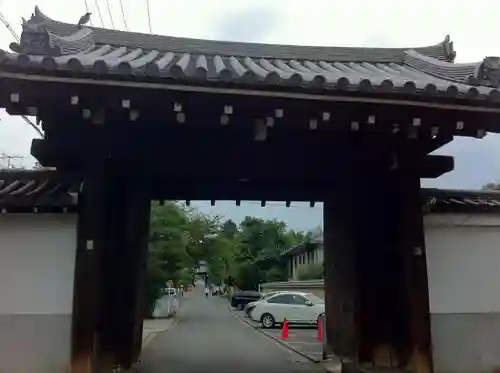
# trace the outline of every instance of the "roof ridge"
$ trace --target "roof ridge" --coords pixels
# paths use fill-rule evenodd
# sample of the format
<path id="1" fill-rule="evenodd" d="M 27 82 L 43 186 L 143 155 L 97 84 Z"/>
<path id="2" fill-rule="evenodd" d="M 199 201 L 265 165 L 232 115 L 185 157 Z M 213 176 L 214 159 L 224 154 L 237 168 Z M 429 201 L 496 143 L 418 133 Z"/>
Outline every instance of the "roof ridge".
<path id="1" fill-rule="evenodd" d="M 438 196 L 451 196 L 449 197 L 458 196 L 469 197 L 474 196 L 487 197 L 489 196 L 496 197 L 500 196 L 500 190 L 495 190 L 473 189 L 452 189 L 430 188 L 422 188 L 422 194 L 429 197 Z"/>
<path id="2" fill-rule="evenodd" d="M 404 64 L 425 73 L 436 77 L 463 84 L 474 86 L 481 86 L 497 87 L 500 85 L 500 81 L 498 77 L 500 73 L 500 57 L 485 57 L 482 62 L 464 63 L 457 63 L 439 60 L 429 56 L 424 55 L 414 50 L 409 50 L 405 52 Z"/>
<path id="3" fill-rule="evenodd" d="M 96 27 L 85 27 L 91 30 L 96 44 L 106 44 L 166 52 L 201 54 L 257 58 L 269 58 L 307 60 L 319 60 L 341 62 L 389 62 L 402 63 L 405 51 L 411 49 L 415 50 L 424 55 L 433 57 L 440 60 L 453 61 L 455 54 L 449 35 L 441 42 L 432 46 L 410 47 L 397 47 L 393 48 L 381 47 L 320 46 L 308 46 L 227 41 L 178 37 L 115 30 Z M 23 30 L 44 30 L 59 36 L 68 36 L 80 29 L 77 25 L 54 20 L 46 15 L 37 6 L 29 21 L 23 21 Z"/>

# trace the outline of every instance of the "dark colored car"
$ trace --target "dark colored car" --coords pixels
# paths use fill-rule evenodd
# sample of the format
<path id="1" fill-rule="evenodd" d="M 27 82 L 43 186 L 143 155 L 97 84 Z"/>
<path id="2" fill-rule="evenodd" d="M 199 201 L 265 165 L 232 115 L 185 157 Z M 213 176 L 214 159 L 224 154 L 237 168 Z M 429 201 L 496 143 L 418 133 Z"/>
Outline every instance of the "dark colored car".
<path id="1" fill-rule="evenodd" d="M 262 298 L 262 294 L 260 292 L 254 291 L 236 291 L 231 298 L 231 303 L 230 301 L 231 306 L 239 310 L 243 310 L 248 303 L 256 301 Z"/>

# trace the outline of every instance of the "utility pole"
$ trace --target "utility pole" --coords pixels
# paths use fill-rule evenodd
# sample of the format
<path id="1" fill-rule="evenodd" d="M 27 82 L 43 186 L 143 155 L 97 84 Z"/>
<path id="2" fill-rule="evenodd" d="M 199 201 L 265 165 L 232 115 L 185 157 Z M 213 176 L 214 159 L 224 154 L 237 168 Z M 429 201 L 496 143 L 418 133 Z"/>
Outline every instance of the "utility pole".
<path id="1" fill-rule="evenodd" d="M 17 155 L 11 155 L 5 153 L 5 152 L 1 152 L 3 153 L 0 153 L 0 169 L 16 169 L 25 168 L 21 166 L 19 166 L 18 162 L 23 160 L 25 157 Z"/>

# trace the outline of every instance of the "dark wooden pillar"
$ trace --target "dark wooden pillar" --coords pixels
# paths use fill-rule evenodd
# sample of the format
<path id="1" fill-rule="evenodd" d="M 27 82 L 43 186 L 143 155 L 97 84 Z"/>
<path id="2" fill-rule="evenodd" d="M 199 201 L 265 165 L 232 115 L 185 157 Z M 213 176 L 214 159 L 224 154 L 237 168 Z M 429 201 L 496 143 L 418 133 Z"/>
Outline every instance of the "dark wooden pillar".
<path id="1" fill-rule="evenodd" d="M 86 178 L 79 195 L 78 212 L 77 247 L 75 266 L 74 291 L 72 323 L 72 350 L 71 373 L 88 373 L 95 372 L 98 333 L 99 303 L 99 297 L 101 281 L 101 273 L 99 264 L 101 252 L 105 246 L 103 239 L 105 235 L 107 216 L 107 181 L 103 174 Z"/>
<path id="2" fill-rule="evenodd" d="M 116 175 L 109 171 L 100 175 L 92 175 L 85 179 L 81 196 L 81 212 L 79 226 L 76 267 L 73 321 L 73 373 L 108 372 L 117 364 L 126 369 L 139 358 L 142 338 L 142 292 L 147 250 L 147 238 L 149 225 L 150 197 L 147 183 Z"/>
<path id="3" fill-rule="evenodd" d="M 325 289 L 328 340 L 333 353 L 345 361 L 351 361 L 369 370 L 376 367 L 409 368 L 414 372 L 427 373 L 432 371 L 430 363 L 430 334 L 428 292 L 419 175 L 410 171 L 394 170 L 381 164 L 376 180 L 360 177 L 363 173 L 358 170 L 359 176 L 346 177 L 345 185 L 331 193 L 324 206 L 324 235 Z"/>
<path id="4" fill-rule="evenodd" d="M 121 221 L 120 228 L 116 233 L 118 258 L 113 258 L 115 277 L 120 280 L 119 289 L 115 289 L 114 312 L 115 331 L 113 330 L 113 342 L 116 349 L 116 363 L 126 370 L 139 359 L 142 345 L 142 336 L 145 271 L 146 271 L 150 209 L 150 196 L 147 183 L 141 180 L 127 179 L 120 183 L 123 189 L 121 207 L 116 209 L 118 215 L 117 220 Z M 116 310 L 121 310 L 117 315 Z"/>
<path id="5" fill-rule="evenodd" d="M 355 237 L 356 233 L 354 218 L 354 196 L 347 187 L 332 192 L 328 199 L 324 201 L 324 255 L 325 277 L 325 294 L 327 338 L 330 347 L 333 353 L 344 361 L 357 361 L 358 341 L 358 333 L 356 320 L 357 294 L 356 244 Z"/>
<path id="6" fill-rule="evenodd" d="M 381 367 L 401 367 L 405 359 L 402 355 L 407 349 L 408 340 L 407 329 L 408 322 L 406 305 L 404 256 L 399 247 L 398 237 L 399 217 L 399 204 L 397 186 L 397 179 L 395 173 L 386 168 L 380 168 L 377 179 L 370 187 L 363 190 L 358 190 L 355 208 L 356 212 L 357 242 L 358 324 L 359 347 L 358 354 L 359 362 L 364 368 Z"/>
<path id="7" fill-rule="evenodd" d="M 398 202 L 399 210 L 398 218 L 399 222 L 398 237 L 399 248 L 403 256 L 404 279 L 405 309 L 408 319 L 407 329 L 408 335 L 408 356 L 407 363 L 412 372 L 421 373 L 429 373 L 433 371 L 432 364 L 430 321 L 429 294 L 427 272 L 425 240 L 420 185 L 420 179 L 417 174 L 403 171 L 397 175 Z"/>

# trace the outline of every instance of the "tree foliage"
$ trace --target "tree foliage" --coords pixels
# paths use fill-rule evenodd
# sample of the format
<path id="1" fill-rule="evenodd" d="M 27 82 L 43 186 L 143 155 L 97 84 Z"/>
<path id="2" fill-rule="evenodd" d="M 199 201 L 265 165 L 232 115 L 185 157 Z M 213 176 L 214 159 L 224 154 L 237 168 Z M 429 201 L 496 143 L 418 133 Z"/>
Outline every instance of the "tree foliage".
<path id="1" fill-rule="evenodd" d="M 485 184 L 482 188 L 482 190 L 500 190 L 500 183 L 497 183 L 492 182 Z"/>
<path id="2" fill-rule="evenodd" d="M 287 264 L 280 254 L 288 247 L 305 239 L 307 234 L 287 229 L 286 223 L 275 220 L 266 220 L 247 216 L 239 225 L 231 220 L 222 221 L 218 216 L 209 216 L 175 202 L 168 202 L 162 205 L 153 202 L 151 215 L 147 280 L 147 303 L 146 312 L 151 313 L 154 303 L 169 279 L 177 286 L 182 286 L 192 282 L 194 278 L 193 269 L 199 265 L 200 261 L 206 261 L 208 269 L 209 281 L 218 284 L 233 278 L 236 286 L 246 289 L 257 289 L 259 283 L 270 281 L 281 281 L 287 279 Z"/>
<path id="3" fill-rule="evenodd" d="M 300 281 L 311 280 L 321 279 L 323 278 L 324 270 L 323 265 L 318 263 L 314 263 L 305 265 L 299 267 L 298 272 L 298 280 Z"/>

